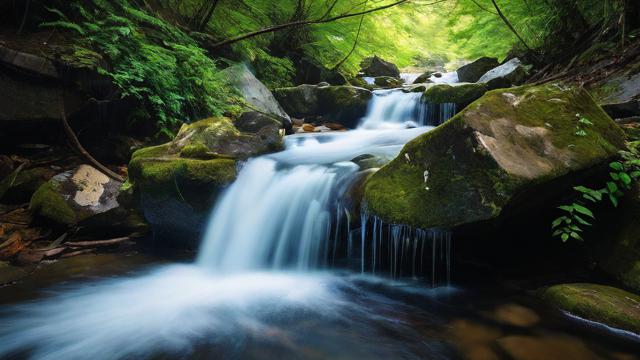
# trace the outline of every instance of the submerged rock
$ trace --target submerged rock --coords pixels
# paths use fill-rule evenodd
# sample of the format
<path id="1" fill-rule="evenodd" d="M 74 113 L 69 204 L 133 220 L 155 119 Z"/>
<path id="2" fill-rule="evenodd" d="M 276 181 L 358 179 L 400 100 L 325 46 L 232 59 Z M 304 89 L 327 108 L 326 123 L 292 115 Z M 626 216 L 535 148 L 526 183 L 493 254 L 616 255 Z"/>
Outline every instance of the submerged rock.
<path id="1" fill-rule="evenodd" d="M 376 77 L 383 76 L 387 76 L 396 78 L 400 78 L 400 72 L 398 68 L 395 64 L 388 62 L 376 56 L 363 59 L 361 63 L 361 72 L 366 76 Z"/>
<path id="2" fill-rule="evenodd" d="M 468 64 L 461 67 L 456 71 L 460 82 L 468 82 L 473 83 L 478 81 L 484 74 L 500 65 L 497 59 L 488 57 L 482 57 Z"/>
<path id="3" fill-rule="evenodd" d="M 522 84 L 526 80 L 528 73 L 526 68 L 517 57 L 483 74 L 477 82 L 480 83 L 486 83 L 488 88 L 490 89 L 506 88 Z"/>
<path id="4" fill-rule="evenodd" d="M 343 124 L 348 127 L 354 127 L 362 116 L 366 113 L 369 100 L 372 96 L 372 92 L 364 88 L 349 86 L 329 86 L 301 85 L 296 87 L 282 88 L 274 90 L 274 94 L 287 113 L 297 118 L 301 118 L 321 116 L 332 122 L 337 122 Z"/>
<path id="5" fill-rule="evenodd" d="M 580 172 L 609 161 L 624 145 L 624 134 L 584 90 L 550 84 L 542 86 L 529 86 L 489 92 L 443 125 L 409 142 L 395 159 L 371 177 L 366 184 L 365 199 L 369 211 L 390 223 L 400 223 L 422 228 L 448 228 L 498 217 L 508 206 L 511 210 L 542 205 L 559 191 L 563 191 L 562 180 L 573 183 Z M 577 112 L 594 123 L 585 130 L 586 136 L 576 136 Z"/>
<path id="6" fill-rule="evenodd" d="M 119 206 L 117 199 L 121 183 L 108 177 L 98 170 L 88 165 L 81 165 L 74 169 L 61 173 L 39 187 L 32 197 L 30 203 L 30 210 L 38 216 L 59 225 L 74 225 L 95 215 L 106 212 Z"/>
<path id="7" fill-rule="evenodd" d="M 145 217 L 153 227 L 156 237 L 169 245 L 186 246 L 194 246 L 200 238 L 207 215 L 218 194 L 236 178 L 238 162 L 257 155 L 280 150 L 283 146 L 283 129 L 278 121 L 259 113 L 251 113 L 240 116 L 234 123 L 231 119 L 223 117 L 205 119 L 182 127 L 174 140 L 165 144 L 138 150 L 133 154 L 129 167 L 129 183 L 140 197 Z"/>
<path id="8" fill-rule="evenodd" d="M 595 284 L 581 283 L 556 285 L 539 290 L 540 297 L 550 304 L 573 315 L 592 321 L 600 323 L 616 328 L 640 334 L 640 296 L 613 287 Z"/>
<path id="9" fill-rule="evenodd" d="M 452 103 L 459 104 L 463 107 L 478 99 L 487 92 L 487 88 L 485 84 L 467 83 L 461 83 L 459 84 L 435 84 L 427 87 L 423 94 L 422 100 L 431 104 L 437 104 Z"/>

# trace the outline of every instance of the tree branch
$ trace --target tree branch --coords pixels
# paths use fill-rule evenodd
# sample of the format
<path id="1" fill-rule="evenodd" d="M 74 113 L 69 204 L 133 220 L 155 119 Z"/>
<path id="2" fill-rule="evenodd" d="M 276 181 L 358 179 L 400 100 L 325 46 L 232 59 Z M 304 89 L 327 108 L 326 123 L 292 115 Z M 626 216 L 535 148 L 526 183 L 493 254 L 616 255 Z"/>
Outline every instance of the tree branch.
<path id="1" fill-rule="evenodd" d="M 356 49 L 359 38 L 365 15 L 364 13 L 361 17 L 355 39 L 353 45 L 351 49 L 344 58 L 335 65 L 332 70 L 336 71 L 353 53 Z M 368 0 L 364 2 L 364 7 L 365 9 L 368 1 Z"/>
<path id="2" fill-rule="evenodd" d="M 503 21 L 507 26 L 527 49 L 527 50 L 532 51 L 532 50 L 525 41 L 519 34 L 510 22 L 502 12 L 495 0 L 491 0 L 496 10 L 498 15 Z"/>
<path id="3" fill-rule="evenodd" d="M 309 20 L 303 20 L 282 24 L 276 25 L 236 36 L 231 38 L 211 45 L 208 47 L 211 49 L 217 48 L 260 35 L 270 33 L 288 28 L 309 25 L 325 23 L 366 14 L 390 8 L 410 1 L 412 0 L 399 0 L 392 3 L 374 8 L 354 13 L 341 14 L 336 16 Z M 433 3 L 433 4 L 445 1 L 447 0 L 440 0 Z M 337 1 L 336 0 L 332 6 L 334 6 Z"/>

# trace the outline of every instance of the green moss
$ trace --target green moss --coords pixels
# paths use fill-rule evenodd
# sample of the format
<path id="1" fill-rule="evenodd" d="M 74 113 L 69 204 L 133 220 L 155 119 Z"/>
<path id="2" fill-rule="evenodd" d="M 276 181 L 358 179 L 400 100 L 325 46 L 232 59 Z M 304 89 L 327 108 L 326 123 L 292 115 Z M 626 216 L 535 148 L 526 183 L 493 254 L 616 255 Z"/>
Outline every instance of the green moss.
<path id="1" fill-rule="evenodd" d="M 75 212 L 59 194 L 51 182 L 47 182 L 39 187 L 37 191 L 33 195 L 30 202 L 30 209 L 33 213 L 38 215 L 55 223 L 63 225 L 74 225 L 77 221 Z"/>
<path id="2" fill-rule="evenodd" d="M 401 223 L 424 228 L 457 226 L 465 223 L 490 219 L 497 216 L 517 195 L 538 187 L 549 181 L 609 160 L 625 145 L 622 132 L 585 91 L 578 89 L 566 89 L 550 85 L 537 87 L 523 87 L 489 92 L 446 123 L 406 144 L 399 156 L 371 177 L 365 187 L 365 199 L 369 210 L 391 223 Z M 576 113 L 580 113 L 593 123 L 586 131 L 588 136 L 580 137 L 575 134 L 578 123 Z M 428 175 L 425 183 L 425 170 Z"/>
<path id="3" fill-rule="evenodd" d="M 579 284 L 568 284 L 556 285 L 539 291 L 539 295 L 546 301 L 555 306 L 574 315 L 610 326 L 640 334 L 640 296 L 612 287 L 602 285 L 581 283 Z"/>
<path id="4" fill-rule="evenodd" d="M 195 142 L 197 143 L 189 144 L 182 148 L 180 155 L 181 157 L 197 159 L 211 159 L 216 157 L 216 154 L 212 153 L 207 147 L 207 146 L 200 142 Z"/>
<path id="5" fill-rule="evenodd" d="M 423 97 L 423 101 L 433 104 L 451 103 L 462 104 L 468 104 L 479 98 L 488 91 L 485 84 L 469 83 L 471 84 L 464 84 L 452 86 L 447 84 L 440 84 L 429 86 L 424 92 Z"/>
<path id="6" fill-rule="evenodd" d="M 135 151 L 132 155 L 132 159 L 139 158 L 146 158 L 161 157 L 166 156 L 169 152 L 170 147 L 170 143 L 160 145 L 142 148 Z"/>

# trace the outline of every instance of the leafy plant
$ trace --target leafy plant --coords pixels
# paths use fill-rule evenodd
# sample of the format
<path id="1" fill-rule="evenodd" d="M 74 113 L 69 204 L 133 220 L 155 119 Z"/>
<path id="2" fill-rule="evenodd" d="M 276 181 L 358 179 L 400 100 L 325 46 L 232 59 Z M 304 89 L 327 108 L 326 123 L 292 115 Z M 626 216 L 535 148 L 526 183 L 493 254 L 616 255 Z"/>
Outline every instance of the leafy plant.
<path id="1" fill-rule="evenodd" d="M 593 123 L 585 117 L 581 116 L 579 113 L 575 115 L 578 119 L 578 123 L 576 127 L 577 131 L 576 129 L 575 135 L 578 136 L 583 137 L 587 136 L 586 128 L 593 125 Z"/>
<path id="2" fill-rule="evenodd" d="M 564 205 L 557 207 L 565 213 L 552 221 L 553 236 L 558 237 L 564 242 L 572 238 L 576 240 L 582 240 L 583 227 L 592 225 L 591 221 L 595 218 L 593 211 L 587 206 L 601 202 L 606 196 L 614 207 L 617 207 L 625 192 L 631 189 L 632 185 L 640 179 L 640 142 L 634 142 L 629 144 L 629 151 L 620 151 L 620 160 L 612 162 L 608 165 L 610 170 L 608 179 L 602 188 L 598 189 L 593 189 L 583 186 L 578 186 L 574 187 L 577 196 L 575 201 L 568 205 Z"/>
<path id="3" fill-rule="evenodd" d="M 201 48 L 195 40 L 178 28 L 137 8 L 127 0 L 108 1 L 94 0 L 87 2 L 72 2 L 65 13 L 55 9 L 50 9 L 60 20 L 42 24 L 42 26 L 68 29 L 78 33 L 77 46 L 94 50 L 102 55 L 111 66 L 99 68 L 99 72 L 109 77 L 120 90 L 121 96 L 135 98 L 142 105 L 137 117 L 153 121 L 160 135 L 171 137 L 180 124 L 204 117 L 236 111 L 240 100 L 217 70 L 215 61 L 207 56 L 205 50 Z"/>

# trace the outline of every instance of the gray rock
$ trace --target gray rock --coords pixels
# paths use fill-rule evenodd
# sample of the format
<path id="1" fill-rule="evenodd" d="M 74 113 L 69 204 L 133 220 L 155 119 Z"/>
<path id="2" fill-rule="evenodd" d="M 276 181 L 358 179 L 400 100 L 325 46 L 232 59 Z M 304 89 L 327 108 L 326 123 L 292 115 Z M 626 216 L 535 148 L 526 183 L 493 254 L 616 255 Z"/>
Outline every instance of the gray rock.
<path id="1" fill-rule="evenodd" d="M 527 70 L 518 58 L 514 58 L 503 64 L 485 73 L 477 82 L 480 83 L 486 83 L 489 89 L 505 88 L 521 84 L 526 80 L 527 74 Z"/>
<path id="2" fill-rule="evenodd" d="M 361 72 L 366 76 L 376 77 L 381 76 L 388 76 L 398 78 L 400 77 L 400 72 L 398 68 L 395 64 L 388 62 L 376 56 L 363 59 L 361 63 Z"/>
<path id="3" fill-rule="evenodd" d="M 457 70 L 458 77 L 460 82 L 477 82 L 484 74 L 500 65 L 496 58 L 482 57 L 473 62 L 468 64 L 461 67 Z"/>

